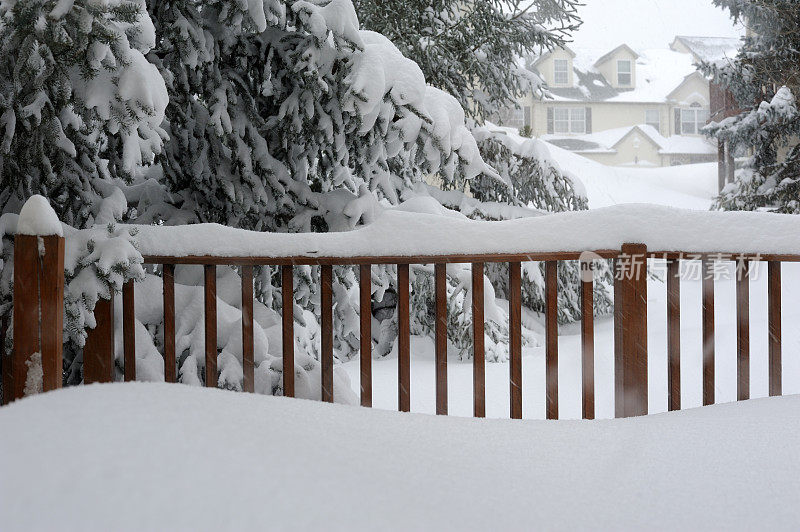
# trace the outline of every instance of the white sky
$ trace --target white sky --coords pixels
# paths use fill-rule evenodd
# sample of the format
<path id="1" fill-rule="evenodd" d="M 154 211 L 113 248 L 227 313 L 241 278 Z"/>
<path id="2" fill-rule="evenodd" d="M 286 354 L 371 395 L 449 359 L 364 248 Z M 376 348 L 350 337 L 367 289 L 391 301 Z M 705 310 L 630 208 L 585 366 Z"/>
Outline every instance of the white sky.
<path id="1" fill-rule="evenodd" d="M 734 27 L 727 11 L 714 6 L 710 0 L 582 0 L 586 5 L 579 8 L 579 14 L 584 21 L 580 29 L 574 36 L 574 48 L 606 48 L 610 50 L 620 44 L 625 43 L 636 49 L 661 48 L 668 47 L 675 35 L 708 36 L 724 36 L 737 37 L 745 33 L 742 27 Z"/>

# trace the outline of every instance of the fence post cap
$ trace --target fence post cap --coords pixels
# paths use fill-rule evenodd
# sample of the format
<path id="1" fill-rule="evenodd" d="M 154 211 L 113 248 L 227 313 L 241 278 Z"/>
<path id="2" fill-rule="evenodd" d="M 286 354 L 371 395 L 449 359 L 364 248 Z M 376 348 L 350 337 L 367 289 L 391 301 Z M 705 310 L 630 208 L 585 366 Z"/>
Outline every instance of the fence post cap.
<path id="1" fill-rule="evenodd" d="M 63 236 L 63 227 L 55 212 L 46 198 L 40 195 L 34 195 L 29 198 L 21 209 L 17 224 L 17 229 L 16 234 L 22 235 L 45 236 L 55 235 L 59 236 Z"/>

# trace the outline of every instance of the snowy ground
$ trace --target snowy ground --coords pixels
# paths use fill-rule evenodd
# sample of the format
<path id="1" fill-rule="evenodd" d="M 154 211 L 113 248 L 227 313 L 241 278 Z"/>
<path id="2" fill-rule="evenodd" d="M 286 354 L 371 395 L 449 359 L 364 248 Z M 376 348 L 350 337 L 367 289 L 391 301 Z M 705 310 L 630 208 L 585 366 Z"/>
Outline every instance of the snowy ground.
<path id="1" fill-rule="evenodd" d="M 716 165 L 707 164 L 648 169 L 608 167 L 553 146 L 548 146 L 553 157 L 561 167 L 579 176 L 586 187 L 591 209 L 635 201 L 708 211 L 716 189 Z M 691 265 L 683 264 L 687 275 L 681 287 L 682 351 L 682 403 L 685 408 L 702 404 L 701 286 L 698 280 L 691 279 Z M 716 282 L 715 330 L 716 348 L 716 401 L 724 402 L 736 400 L 736 337 L 735 284 L 732 278 Z M 666 291 L 664 282 L 653 280 L 648 285 L 649 370 L 649 409 L 651 413 L 665 411 L 667 407 L 666 384 Z M 785 394 L 800 393 L 800 329 L 792 325 L 800 320 L 800 265 L 787 263 L 783 267 L 783 390 Z M 766 265 L 761 264 L 752 274 L 750 311 L 751 343 L 751 398 L 768 395 Z M 580 418 L 581 361 L 579 324 L 561 328 L 559 343 L 559 385 L 560 417 Z M 596 323 L 595 342 L 596 413 L 598 417 L 613 417 L 613 319 L 601 319 Z M 411 386 L 412 411 L 430 413 L 435 412 L 435 372 L 432 340 L 426 338 L 412 337 Z M 545 418 L 544 347 L 523 348 L 523 416 L 527 418 Z M 453 353 L 448 362 L 449 411 L 451 415 L 472 416 L 472 360 L 460 360 Z M 388 358 L 373 361 L 373 405 L 378 408 L 397 409 L 397 353 L 392 353 Z M 508 364 L 487 362 L 487 416 L 500 418 L 509 416 Z M 541 315 L 526 315 L 523 319 L 526 327 L 535 331 L 543 331 Z M 344 364 L 356 391 L 359 380 L 358 360 Z"/>
<path id="2" fill-rule="evenodd" d="M 699 281 L 684 280 L 681 286 L 682 405 L 686 408 L 700 406 L 702 402 L 701 286 Z M 715 286 L 716 402 L 734 401 L 736 397 L 736 335 L 735 286 L 732 280 L 720 280 Z M 666 291 L 664 282 L 650 281 L 648 285 L 649 406 L 651 414 L 667 410 L 666 382 L 667 376 L 666 337 Z M 783 268 L 783 394 L 800 393 L 800 329 L 792 325 L 800 321 L 800 264 L 785 264 Z M 751 397 L 768 396 L 766 265 L 761 265 L 752 275 L 750 300 L 751 368 Z M 581 384 L 580 337 L 579 323 L 561 329 L 559 341 L 559 386 L 560 418 L 579 418 L 581 414 L 580 397 Z M 595 324 L 595 343 L 596 415 L 610 419 L 614 413 L 613 384 L 613 319 L 601 319 Z M 411 411 L 435 413 L 435 371 L 432 341 L 428 338 L 411 337 Z M 545 414 L 545 398 L 544 347 L 523 348 L 523 417 L 543 419 Z M 472 360 L 459 360 L 454 354 L 448 359 L 449 414 L 463 416 L 472 416 Z M 373 361 L 373 407 L 397 410 L 397 359 L 394 351 L 388 358 Z M 509 368 L 507 363 L 486 363 L 487 417 L 509 417 Z M 523 318 L 525 326 L 536 331 L 543 331 L 541 315 L 528 315 Z M 359 381 L 359 362 L 344 363 L 354 387 Z"/>
<path id="3" fill-rule="evenodd" d="M 717 164 L 713 163 L 654 168 L 631 168 L 606 166 L 548 143 L 551 155 L 560 166 L 578 176 L 586 189 L 590 208 L 595 208 L 627 203 L 649 203 L 689 209 L 708 210 L 717 191 Z"/>
<path id="4" fill-rule="evenodd" d="M 800 437 L 800 397 L 771 398 L 627 420 L 532 422 L 441 418 L 173 385 L 136 383 L 76 387 L 25 399 L 0 410 L 0 513 L 3 530 L 410 530 L 631 529 L 795 529 L 800 517 L 800 468 L 796 443 Z"/>

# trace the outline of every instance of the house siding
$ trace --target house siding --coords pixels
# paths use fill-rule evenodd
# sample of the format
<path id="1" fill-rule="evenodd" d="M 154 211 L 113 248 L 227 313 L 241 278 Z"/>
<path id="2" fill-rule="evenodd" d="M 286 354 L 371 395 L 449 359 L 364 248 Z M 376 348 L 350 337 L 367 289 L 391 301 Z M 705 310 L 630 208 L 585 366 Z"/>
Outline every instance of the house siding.
<path id="1" fill-rule="evenodd" d="M 595 132 L 622 127 L 644 124 L 647 110 L 659 110 L 660 124 L 659 132 L 663 135 L 668 136 L 667 128 L 672 127 L 669 117 L 669 105 L 661 103 L 628 103 L 586 102 L 569 102 L 547 101 L 534 103 L 530 101 L 525 105 L 532 105 L 532 128 L 534 136 L 539 136 L 547 134 L 547 109 L 561 107 L 583 107 L 591 109 L 592 131 Z"/>
<path id="2" fill-rule="evenodd" d="M 630 88 L 634 87 L 636 78 L 636 57 L 628 50 L 624 48 L 619 50 L 609 58 L 601 64 L 596 66 L 597 71 L 601 73 L 614 88 Z M 625 60 L 631 62 L 632 84 L 622 86 L 618 84 L 618 72 L 617 67 L 618 65 L 617 60 Z"/>
<path id="3" fill-rule="evenodd" d="M 536 67 L 544 78 L 548 86 L 553 87 L 566 86 L 565 85 L 555 85 L 554 66 L 554 59 L 567 60 L 568 62 L 568 82 L 567 86 L 574 86 L 573 56 L 569 51 L 562 49 L 556 49 L 544 60 L 539 64 Z"/>

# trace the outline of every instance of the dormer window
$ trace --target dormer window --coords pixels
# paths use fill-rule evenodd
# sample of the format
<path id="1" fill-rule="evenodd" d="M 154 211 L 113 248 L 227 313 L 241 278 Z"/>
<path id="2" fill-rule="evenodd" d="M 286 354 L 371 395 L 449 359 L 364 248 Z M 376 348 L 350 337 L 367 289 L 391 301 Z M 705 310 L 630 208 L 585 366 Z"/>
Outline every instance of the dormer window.
<path id="1" fill-rule="evenodd" d="M 553 66 L 554 64 L 554 85 L 568 85 L 569 81 L 569 61 L 565 59 L 554 59 Z"/>
<path id="2" fill-rule="evenodd" d="M 618 85 L 624 87 L 631 86 L 632 82 L 632 64 L 630 60 L 617 60 L 617 78 Z"/>

